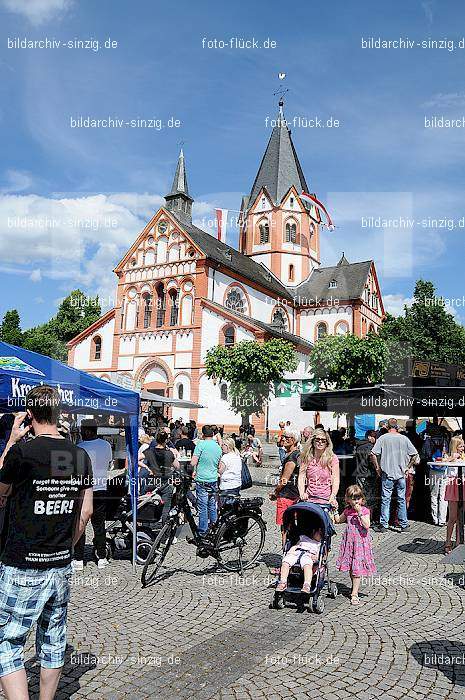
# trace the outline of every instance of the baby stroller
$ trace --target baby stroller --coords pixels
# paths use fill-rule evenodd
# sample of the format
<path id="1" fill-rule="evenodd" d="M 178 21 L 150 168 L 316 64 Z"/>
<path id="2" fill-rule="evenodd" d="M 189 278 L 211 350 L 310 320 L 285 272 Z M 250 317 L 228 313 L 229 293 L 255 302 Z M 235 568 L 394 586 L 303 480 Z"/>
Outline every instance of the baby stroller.
<path id="1" fill-rule="evenodd" d="M 325 606 L 322 590 L 326 585 L 329 597 L 334 598 L 338 595 L 337 585 L 328 578 L 328 556 L 331 546 L 331 539 L 335 532 L 329 513 L 331 506 L 327 504 L 320 505 L 307 502 L 300 502 L 287 508 L 283 516 L 283 526 L 287 535 L 284 553 L 297 543 L 301 534 L 305 534 L 311 530 L 320 529 L 322 536 L 318 557 L 314 565 L 310 593 L 305 593 L 301 590 L 305 575 L 299 565 L 291 567 L 287 583 L 287 588 L 283 591 L 275 591 L 270 608 L 275 609 L 281 609 L 289 602 L 294 602 L 299 612 L 303 611 L 307 605 L 309 612 L 322 613 Z"/>

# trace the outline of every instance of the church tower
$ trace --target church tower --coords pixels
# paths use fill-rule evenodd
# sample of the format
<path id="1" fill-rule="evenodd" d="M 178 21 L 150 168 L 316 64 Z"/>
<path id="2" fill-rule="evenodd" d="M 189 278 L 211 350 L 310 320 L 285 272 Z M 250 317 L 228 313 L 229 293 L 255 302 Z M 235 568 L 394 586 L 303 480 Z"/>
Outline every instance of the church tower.
<path id="1" fill-rule="evenodd" d="M 187 223 L 192 223 L 192 205 L 194 200 L 189 194 L 183 149 L 181 148 L 176 170 L 171 190 L 165 197 L 166 205 L 166 209 L 173 212 L 178 218 Z"/>
<path id="2" fill-rule="evenodd" d="M 242 225 L 239 242 L 240 250 L 260 263 L 264 264 L 285 286 L 296 286 L 306 279 L 314 269 L 320 265 L 319 227 L 320 219 L 318 209 L 299 195 L 309 191 L 291 136 L 291 132 L 284 117 L 282 97 L 279 102 L 279 110 L 277 118 L 271 122 L 272 132 L 249 196 L 243 197 L 241 209 L 242 217 Z"/>

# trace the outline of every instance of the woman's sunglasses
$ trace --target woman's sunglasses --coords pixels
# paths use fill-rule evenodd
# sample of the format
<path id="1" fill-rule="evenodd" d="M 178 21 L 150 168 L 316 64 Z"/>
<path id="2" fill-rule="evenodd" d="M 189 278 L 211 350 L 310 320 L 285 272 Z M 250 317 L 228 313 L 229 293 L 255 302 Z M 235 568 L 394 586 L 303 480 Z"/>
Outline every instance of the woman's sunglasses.
<path id="1" fill-rule="evenodd" d="M 327 440 L 323 438 L 315 438 L 314 441 L 315 443 L 318 442 L 326 444 L 328 444 Z"/>

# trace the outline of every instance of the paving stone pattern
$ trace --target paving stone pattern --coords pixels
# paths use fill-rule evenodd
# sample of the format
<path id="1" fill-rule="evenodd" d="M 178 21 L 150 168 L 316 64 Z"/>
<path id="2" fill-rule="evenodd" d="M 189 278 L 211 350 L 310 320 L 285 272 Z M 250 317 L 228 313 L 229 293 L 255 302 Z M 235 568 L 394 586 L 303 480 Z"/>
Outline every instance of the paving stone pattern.
<path id="1" fill-rule="evenodd" d="M 268 528 L 262 562 L 243 577 L 216 570 L 212 560 L 196 559 L 195 550 L 180 538 L 166 559 L 164 581 L 144 591 L 127 561 L 115 561 L 102 572 L 90 561 L 83 572 L 75 576 L 70 607 L 67 660 L 57 699 L 82 698 L 122 700 L 192 698 L 203 700 L 230 700 L 300 698 L 342 699 L 347 697 L 422 700 L 462 700 L 465 696 L 465 567 L 442 564 L 444 529 L 416 522 L 407 533 L 373 534 L 378 574 L 362 588 L 362 606 L 349 606 L 347 575 L 332 571 L 342 593 L 334 600 L 327 598 L 325 612 L 318 615 L 289 608 L 279 611 L 268 609 L 272 594 L 270 568 L 279 562 L 279 534 L 274 522 L 274 505 L 266 498 L 264 512 Z M 247 493 L 267 496 L 276 468 L 272 466 L 254 470 L 256 486 Z M 27 648 L 27 666 L 34 693 L 39 686 L 32 637 Z M 333 543 L 332 561 L 336 556 L 342 525 Z"/>

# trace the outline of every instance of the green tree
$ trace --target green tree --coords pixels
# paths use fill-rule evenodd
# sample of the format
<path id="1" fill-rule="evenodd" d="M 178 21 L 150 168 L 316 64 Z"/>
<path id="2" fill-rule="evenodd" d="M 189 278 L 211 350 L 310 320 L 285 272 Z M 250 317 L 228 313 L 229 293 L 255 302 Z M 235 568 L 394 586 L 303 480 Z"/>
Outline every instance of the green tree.
<path id="1" fill-rule="evenodd" d="M 309 358 L 310 369 L 316 379 L 327 388 L 332 387 L 344 389 L 383 381 L 388 361 L 388 350 L 386 342 L 375 334 L 369 334 L 366 338 L 360 338 L 354 335 L 334 336 L 326 336 L 317 342 L 311 352 Z"/>
<path id="2" fill-rule="evenodd" d="M 20 317 L 18 312 L 15 308 L 5 313 L 0 329 L 0 336 L 1 340 L 12 345 L 21 346 L 23 341 L 23 334 L 21 330 Z"/>
<path id="3" fill-rule="evenodd" d="M 23 346 L 27 349 L 65 362 L 67 358 L 67 352 L 66 343 L 58 338 L 51 326 L 49 322 L 24 331 L 24 339 Z"/>
<path id="4" fill-rule="evenodd" d="M 381 327 L 379 333 L 380 337 L 385 340 L 388 346 L 390 358 L 388 373 L 392 376 L 402 376 L 404 368 L 404 361 L 407 357 L 423 360 L 433 360 L 438 362 L 459 363 L 465 363 L 465 330 L 446 309 L 444 298 L 436 295 L 436 290 L 432 282 L 418 280 L 415 287 L 413 305 L 409 308 L 404 306 L 404 315 L 396 318 L 388 314 Z"/>
<path id="5" fill-rule="evenodd" d="M 262 412 L 272 390 L 272 382 L 281 382 L 285 373 L 294 371 L 298 364 L 297 357 L 292 344 L 281 339 L 272 339 L 261 343 L 254 341 L 242 341 L 231 347 L 216 346 L 207 352 L 205 364 L 208 377 L 216 381 L 221 380 L 228 383 L 228 400 L 233 411 L 243 416 L 243 420 L 252 414 L 258 415 Z"/>
<path id="6" fill-rule="evenodd" d="M 80 290 L 78 289 L 73 291 L 66 297 L 62 301 L 55 316 L 50 322 L 57 337 L 62 341 L 67 342 L 84 330 L 100 317 L 101 313 L 101 309 L 98 297 L 88 297 Z"/>
<path id="7" fill-rule="evenodd" d="M 89 326 L 101 316 L 101 310 L 98 297 L 87 297 L 81 290 L 77 289 L 70 293 L 61 303 L 55 316 L 47 322 L 32 328 L 24 332 L 23 344 L 25 348 L 65 362 L 67 358 L 67 350 L 66 343 Z"/>

